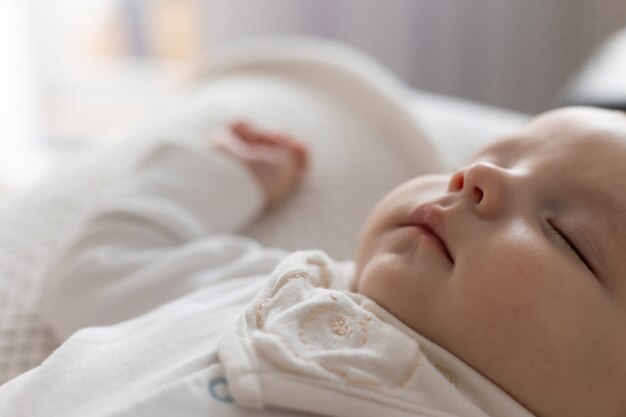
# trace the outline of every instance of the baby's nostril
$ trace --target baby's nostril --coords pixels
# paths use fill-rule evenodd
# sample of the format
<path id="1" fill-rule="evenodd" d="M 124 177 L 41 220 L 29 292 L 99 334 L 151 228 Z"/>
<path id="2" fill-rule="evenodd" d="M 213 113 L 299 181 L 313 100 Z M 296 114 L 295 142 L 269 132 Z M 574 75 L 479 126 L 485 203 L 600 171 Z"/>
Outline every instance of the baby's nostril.
<path id="1" fill-rule="evenodd" d="M 473 191 L 475 198 L 476 204 L 478 204 L 482 201 L 484 193 L 483 192 L 479 187 L 474 187 Z"/>

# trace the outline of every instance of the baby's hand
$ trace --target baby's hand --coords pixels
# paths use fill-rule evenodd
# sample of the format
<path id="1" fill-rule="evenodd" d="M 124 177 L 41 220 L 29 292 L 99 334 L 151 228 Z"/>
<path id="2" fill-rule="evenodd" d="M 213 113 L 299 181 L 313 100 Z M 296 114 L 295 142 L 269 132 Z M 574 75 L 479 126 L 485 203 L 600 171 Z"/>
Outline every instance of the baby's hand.
<path id="1" fill-rule="evenodd" d="M 309 150 L 302 142 L 287 135 L 259 130 L 246 122 L 237 122 L 230 125 L 228 131 L 215 137 L 212 145 L 213 149 L 239 161 L 245 165 L 257 180 L 265 192 L 267 205 L 272 206 L 293 191 L 300 182 L 307 168 L 309 156 Z"/>

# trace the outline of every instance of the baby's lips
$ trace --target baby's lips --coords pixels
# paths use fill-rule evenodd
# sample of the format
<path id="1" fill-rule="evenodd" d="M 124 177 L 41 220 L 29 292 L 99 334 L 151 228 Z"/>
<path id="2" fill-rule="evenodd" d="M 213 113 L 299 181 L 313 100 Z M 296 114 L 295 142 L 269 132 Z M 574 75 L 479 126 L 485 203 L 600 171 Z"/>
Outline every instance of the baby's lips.
<path id="1" fill-rule="evenodd" d="M 431 203 L 425 203 L 417 207 L 409 216 L 403 225 L 418 225 L 424 227 L 438 239 L 442 245 L 450 260 L 454 263 L 454 256 L 449 245 L 448 239 L 446 235 L 446 220 L 443 212 L 438 205 Z"/>

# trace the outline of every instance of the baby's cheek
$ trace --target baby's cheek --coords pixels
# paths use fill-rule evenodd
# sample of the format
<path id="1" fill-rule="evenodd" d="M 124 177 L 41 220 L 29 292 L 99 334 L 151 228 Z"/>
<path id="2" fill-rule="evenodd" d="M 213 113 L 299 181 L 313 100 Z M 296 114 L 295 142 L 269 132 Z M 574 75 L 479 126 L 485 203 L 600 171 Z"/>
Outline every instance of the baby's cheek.
<path id="1" fill-rule="evenodd" d="M 468 276 L 463 282 L 467 297 L 475 301 L 473 308 L 479 309 L 479 313 L 484 320 L 518 320 L 528 316 L 528 312 L 537 308 L 537 303 L 542 301 L 542 293 L 545 289 L 545 279 L 551 272 L 551 268 L 541 256 L 541 245 L 536 244 L 530 239 L 508 239 L 504 236 L 493 245 L 487 245 L 469 261 L 467 266 Z"/>

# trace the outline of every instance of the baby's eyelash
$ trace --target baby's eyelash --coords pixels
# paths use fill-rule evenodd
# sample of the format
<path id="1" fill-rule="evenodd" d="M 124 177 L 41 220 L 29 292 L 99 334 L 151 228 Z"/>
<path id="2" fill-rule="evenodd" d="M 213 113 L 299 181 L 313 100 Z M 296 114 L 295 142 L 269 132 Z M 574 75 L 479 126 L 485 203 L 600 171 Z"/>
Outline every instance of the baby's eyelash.
<path id="1" fill-rule="evenodd" d="M 568 246 L 570 250 L 572 250 L 586 266 L 589 270 L 593 272 L 593 269 L 585 257 L 579 249 L 573 244 L 569 238 L 550 221 L 547 221 L 550 228 L 550 231 L 554 234 Z"/>

